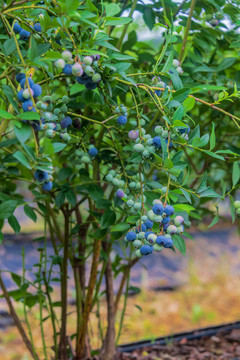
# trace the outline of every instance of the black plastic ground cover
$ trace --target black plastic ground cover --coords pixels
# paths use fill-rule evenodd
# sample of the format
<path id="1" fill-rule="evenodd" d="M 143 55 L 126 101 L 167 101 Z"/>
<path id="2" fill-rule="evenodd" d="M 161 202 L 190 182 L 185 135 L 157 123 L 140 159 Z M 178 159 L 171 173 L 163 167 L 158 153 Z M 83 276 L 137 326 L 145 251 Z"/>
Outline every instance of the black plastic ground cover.
<path id="1" fill-rule="evenodd" d="M 156 345 L 167 345 L 173 342 L 179 342 L 184 339 L 188 340 L 192 340 L 215 335 L 220 332 L 225 332 L 230 331 L 234 329 L 240 329 L 240 321 L 231 323 L 223 324 L 216 326 L 203 328 L 187 332 L 178 333 L 164 337 L 157 338 L 153 340 L 146 340 L 135 342 L 129 344 L 125 344 L 118 346 L 117 351 L 122 352 L 132 352 L 138 349 L 150 347 Z"/>

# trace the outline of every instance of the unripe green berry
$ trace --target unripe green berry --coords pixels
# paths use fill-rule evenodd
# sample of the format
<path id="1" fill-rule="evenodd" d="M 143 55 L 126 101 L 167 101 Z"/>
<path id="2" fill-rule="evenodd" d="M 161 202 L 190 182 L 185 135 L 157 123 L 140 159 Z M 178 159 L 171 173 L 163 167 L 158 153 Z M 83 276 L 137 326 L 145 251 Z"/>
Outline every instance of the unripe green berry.
<path id="1" fill-rule="evenodd" d="M 240 208 L 240 201 L 238 200 L 234 202 L 234 206 L 236 209 Z"/>
<path id="2" fill-rule="evenodd" d="M 64 61 L 68 61 L 72 60 L 72 53 L 71 52 L 66 50 L 67 51 L 63 51 L 62 54 L 62 58 Z"/>
<path id="3" fill-rule="evenodd" d="M 95 72 L 93 68 L 92 67 L 88 65 L 89 66 L 86 66 L 84 70 L 87 75 L 92 77 L 93 76 Z"/>
<path id="4" fill-rule="evenodd" d="M 132 241 L 134 242 L 132 243 L 135 248 L 139 248 L 142 244 L 141 240 L 135 239 L 137 240 Z"/>
<path id="5" fill-rule="evenodd" d="M 95 83 L 97 83 L 101 81 L 101 75 L 99 73 L 95 73 L 92 77 L 92 81 Z"/>
<path id="6" fill-rule="evenodd" d="M 119 179 L 115 178 L 114 177 L 112 181 L 113 185 L 118 186 L 119 186 L 120 182 Z"/>
<path id="7" fill-rule="evenodd" d="M 62 59 L 58 59 L 55 63 L 55 65 L 57 68 L 62 70 L 63 68 L 64 70 L 65 65 L 65 61 Z"/>
<path id="8" fill-rule="evenodd" d="M 154 251 L 158 252 L 162 251 L 162 249 L 163 247 L 155 243 L 153 246 Z"/>
<path id="9" fill-rule="evenodd" d="M 81 159 L 82 162 L 85 163 L 90 163 L 91 161 L 91 160 L 88 155 L 84 155 Z"/>
<path id="10" fill-rule="evenodd" d="M 69 97 L 66 95 L 65 94 L 62 98 L 62 102 L 65 104 L 67 104 L 69 101 Z"/>

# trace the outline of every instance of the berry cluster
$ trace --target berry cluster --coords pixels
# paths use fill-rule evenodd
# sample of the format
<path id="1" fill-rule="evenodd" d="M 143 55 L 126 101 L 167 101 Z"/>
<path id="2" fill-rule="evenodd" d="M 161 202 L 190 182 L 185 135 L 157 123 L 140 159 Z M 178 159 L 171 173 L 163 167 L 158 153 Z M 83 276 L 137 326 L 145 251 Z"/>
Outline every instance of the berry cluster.
<path id="1" fill-rule="evenodd" d="M 119 115 L 117 119 L 117 123 L 120 125 L 125 125 L 127 122 L 128 112 L 126 107 L 122 104 L 121 103 L 120 107 L 116 107 L 115 110 L 118 115 L 119 113 Z"/>
<path id="2" fill-rule="evenodd" d="M 31 34 L 32 33 L 22 28 L 18 22 L 15 22 L 13 26 L 13 30 L 15 34 L 19 34 L 21 40 L 26 41 L 28 40 Z M 40 23 L 35 23 L 33 27 L 33 29 L 37 32 L 41 32 L 41 27 Z"/>
<path id="3" fill-rule="evenodd" d="M 34 174 L 34 178 L 42 185 L 42 189 L 46 191 L 50 191 L 52 189 L 53 185 L 52 180 L 53 180 L 52 176 L 48 174 L 48 172 L 40 170 L 36 170 Z"/>
<path id="4" fill-rule="evenodd" d="M 84 152 L 83 150 L 78 149 L 76 150 L 76 154 L 78 158 L 79 159 L 81 164 L 83 163 L 86 164 L 90 163 L 93 159 L 94 160 L 98 153 L 98 150 L 93 146 L 95 145 L 90 145 L 89 148 L 88 152 Z"/>
<path id="5" fill-rule="evenodd" d="M 135 254 L 140 257 L 144 255 L 148 255 L 154 251 L 159 252 L 161 251 L 163 247 L 167 248 L 171 248 L 173 245 L 172 235 L 177 234 L 181 234 L 184 230 L 184 225 L 183 227 L 184 220 L 182 216 L 177 216 L 173 219 L 171 218 L 174 213 L 174 207 L 170 205 L 164 206 L 160 200 L 154 200 L 152 204 L 152 209 L 148 211 L 147 215 L 143 215 L 140 220 L 136 222 L 136 227 L 130 230 L 125 237 L 125 240 L 133 244 L 136 250 Z"/>
<path id="6" fill-rule="evenodd" d="M 18 73 L 16 76 L 16 81 L 20 84 L 21 88 L 17 95 L 18 99 L 22 104 L 23 111 L 36 111 L 36 109 L 34 106 L 34 100 L 42 94 L 42 90 L 40 85 L 39 84 L 35 84 L 33 80 L 29 77 L 27 79 L 25 73 Z"/>
<path id="7" fill-rule="evenodd" d="M 237 216 L 240 216 L 240 201 L 238 200 L 237 199 L 234 203 L 234 207 L 236 208 L 236 212 Z"/>
<path id="8" fill-rule="evenodd" d="M 82 61 L 79 60 L 73 64 L 72 52 L 65 50 L 62 54 L 62 58 L 57 60 L 54 65 L 59 69 L 61 69 L 64 74 L 68 76 L 72 76 L 72 75 L 76 77 L 76 81 L 80 84 L 85 85 L 86 89 L 92 90 L 96 88 L 98 83 L 101 81 L 101 76 L 96 70 L 99 66 L 98 62 L 100 58 L 100 55 L 95 55 L 87 56 L 83 57 Z"/>

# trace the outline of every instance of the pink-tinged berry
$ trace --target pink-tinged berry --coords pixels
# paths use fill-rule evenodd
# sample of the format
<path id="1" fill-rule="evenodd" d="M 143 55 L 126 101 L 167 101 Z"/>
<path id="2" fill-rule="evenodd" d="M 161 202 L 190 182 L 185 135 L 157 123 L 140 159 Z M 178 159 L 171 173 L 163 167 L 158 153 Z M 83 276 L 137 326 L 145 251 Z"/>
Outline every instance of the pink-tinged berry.
<path id="1" fill-rule="evenodd" d="M 138 138 L 139 134 L 138 130 L 132 130 L 128 133 L 128 137 L 132 140 L 136 140 Z"/>

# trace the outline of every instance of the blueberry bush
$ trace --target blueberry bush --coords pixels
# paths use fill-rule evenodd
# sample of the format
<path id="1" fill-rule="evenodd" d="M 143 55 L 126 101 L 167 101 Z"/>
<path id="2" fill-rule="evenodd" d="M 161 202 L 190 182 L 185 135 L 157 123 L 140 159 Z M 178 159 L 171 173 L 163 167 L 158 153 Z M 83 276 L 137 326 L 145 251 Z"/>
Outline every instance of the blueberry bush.
<path id="1" fill-rule="evenodd" d="M 39 262 L 26 274 L 23 251 L 23 275 L 11 273 L 16 288 L 12 291 L 7 290 L 1 274 L 0 285 L 16 326 L 33 359 L 85 359 L 92 352 L 89 324 L 90 313 L 96 312 L 99 322 L 99 336 L 103 344 L 97 352 L 101 360 L 113 359 L 123 326 L 131 269 L 142 257 L 163 251 L 179 251 L 184 255 L 186 251 L 185 240 L 191 237 L 187 229 L 203 221 L 211 227 L 221 219 L 220 204 L 230 213 L 234 223 L 236 215 L 240 215 L 240 202 L 235 195 L 239 186 L 240 134 L 239 87 L 240 80 L 239 41 L 240 15 L 237 1 L 212 0 L 156 1 L 115 1 L 85 0 L 21 1 L 0 1 L 0 55 L 1 59 L 0 138 L 1 181 L 0 190 L 0 239 L 4 241 L 4 224 L 8 223 L 17 235 L 22 229 L 14 211 L 19 208 L 34 222 L 43 222 L 42 236 L 34 240 L 39 242 Z M 42 338 L 42 349 L 36 349 L 28 314 L 35 308 L 39 315 L 39 332 Z M 74 278 L 76 298 L 76 313 L 68 314 L 68 283 L 71 270 Z M 104 298 L 107 303 L 107 329 L 102 328 L 99 304 Z M 25 327 L 14 307 L 15 302 L 23 304 Z M 57 282 L 61 288 L 60 297 L 53 300 L 53 285 Z M 67 325 L 73 315 L 76 323 L 75 332 L 69 333 Z M 52 332 L 52 344 L 45 343 L 45 331 Z M 54 255 L 48 254 L 46 244 L 49 236 Z M 118 289 L 114 288 L 114 280 L 120 278 Z M 122 301 L 123 305 L 121 315 L 118 308 Z"/>

